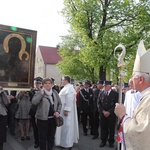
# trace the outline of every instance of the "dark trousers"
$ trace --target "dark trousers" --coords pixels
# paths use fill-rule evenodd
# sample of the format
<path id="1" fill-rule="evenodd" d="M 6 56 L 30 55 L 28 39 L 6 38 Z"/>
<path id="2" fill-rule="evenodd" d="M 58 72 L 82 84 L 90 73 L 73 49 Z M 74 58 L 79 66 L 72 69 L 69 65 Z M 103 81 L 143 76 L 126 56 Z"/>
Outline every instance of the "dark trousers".
<path id="1" fill-rule="evenodd" d="M 7 126 L 6 128 L 7 124 L 7 116 L 4 116 L 0 115 L 0 144 L 2 148 L 3 144 L 2 143 L 6 142 L 6 138 Z"/>
<path id="2" fill-rule="evenodd" d="M 10 131 L 10 133 L 14 133 L 15 131 L 15 127 L 16 121 L 15 117 L 16 111 L 13 107 L 13 106 L 10 105 L 8 109 L 8 124 Z"/>
<path id="3" fill-rule="evenodd" d="M 3 150 L 3 143 L 0 143 L 0 150 Z"/>
<path id="4" fill-rule="evenodd" d="M 39 133 L 40 145 L 40 150 L 52 150 L 54 146 L 54 138 L 56 130 L 56 126 L 54 118 L 46 120 L 39 120 L 38 118 L 37 123 Z"/>
<path id="5" fill-rule="evenodd" d="M 103 143 L 106 143 L 108 139 L 108 142 L 111 144 L 115 143 L 114 142 L 114 137 L 115 131 L 116 117 L 115 115 L 112 115 L 108 117 L 107 118 L 102 115 L 101 118 L 101 139 Z"/>
<path id="6" fill-rule="evenodd" d="M 38 128 L 36 122 L 36 118 L 35 117 L 31 117 L 31 121 L 33 129 L 34 138 L 35 142 L 35 144 L 39 144 L 39 139 Z"/>
<path id="7" fill-rule="evenodd" d="M 80 124 L 81 119 L 80 121 L 81 117 L 81 113 L 80 115 L 79 107 L 77 105 L 77 111 L 78 121 Z"/>
<path id="8" fill-rule="evenodd" d="M 94 126 L 93 121 L 94 123 L 94 118 L 93 113 L 89 113 L 83 112 L 81 117 L 83 128 L 83 132 L 86 133 L 87 133 L 88 128 L 87 127 L 87 120 L 88 122 L 87 118 L 89 115 L 89 124 L 91 128 L 91 135 L 93 135 L 94 130 L 93 132 Z"/>
<path id="9" fill-rule="evenodd" d="M 97 110 L 94 114 L 94 128 L 93 126 L 94 130 L 93 128 L 94 132 L 94 136 L 99 136 L 99 112 Z"/>

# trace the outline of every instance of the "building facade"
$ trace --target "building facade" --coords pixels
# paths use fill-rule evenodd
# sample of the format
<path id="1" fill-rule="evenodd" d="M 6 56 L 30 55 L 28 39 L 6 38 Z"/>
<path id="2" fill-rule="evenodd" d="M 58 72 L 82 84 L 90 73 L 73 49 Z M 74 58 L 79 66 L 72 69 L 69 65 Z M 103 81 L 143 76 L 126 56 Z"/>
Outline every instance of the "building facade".
<path id="1" fill-rule="evenodd" d="M 41 76 L 43 78 L 47 77 L 50 78 L 54 78 L 55 80 L 55 84 L 61 84 L 61 79 L 62 75 L 60 73 L 60 67 L 59 69 L 56 65 L 59 61 L 63 60 L 62 59 L 58 53 L 58 49 L 53 47 L 42 46 L 38 46 L 36 53 L 35 66 L 35 77 L 37 76 Z"/>

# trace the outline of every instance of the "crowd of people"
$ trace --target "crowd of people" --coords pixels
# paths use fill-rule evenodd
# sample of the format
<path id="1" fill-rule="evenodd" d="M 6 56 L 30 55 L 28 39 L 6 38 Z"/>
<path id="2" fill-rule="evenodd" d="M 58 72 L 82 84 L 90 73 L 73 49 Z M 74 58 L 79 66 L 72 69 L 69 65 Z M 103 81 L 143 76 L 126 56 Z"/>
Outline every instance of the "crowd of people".
<path id="1" fill-rule="evenodd" d="M 70 85 L 70 77 L 64 76 L 62 79 L 62 85 L 60 88 L 54 84 L 54 78 L 47 78 L 43 79 L 40 77 L 35 77 L 35 87 L 29 91 L 4 91 L 2 87 L 0 87 L 0 134 L 4 136 L 0 136 L 0 150 L 3 150 L 3 143 L 6 142 L 7 127 L 9 132 L 13 136 L 15 136 L 15 126 L 18 124 L 20 131 L 20 138 L 22 141 L 26 140 L 30 140 L 30 128 L 33 127 L 34 141 L 34 148 L 40 147 L 40 150 L 53 150 L 54 145 L 63 147 L 63 148 L 71 150 L 74 143 L 78 143 L 79 135 L 78 122 L 76 100 L 76 93 L 75 89 L 71 83 Z M 60 128 L 56 126 L 56 120 L 59 116 L 63 116 L 63 124 Z"/>
<path id="2" fill-rule="evenodd" d="M 144 63 L 148 58 L 149 60 L 150 51 L 146 51 L 142 40 L 139 45 L 133 71 L 133 75 L 129 81 L 129 83 L 124 83 L 122 90 L 122 104 L 118 103 L 120 96 L 118 90 L 120 87 L 116 83 L 115 85 L 110 81 L 105 81 L 99 80 L 96 84 L 92 84 L 90 81 L 86 80 L 82 83 L 81 82 L 75 85 L 75 86 L 70 83 L 70 77 L 65 75 L 62 79 L 62 85 L 60 89 L 55 85 L 53 78 L 47 78 L 43 79 L 40 77 L 35 78 L 35 87 L 30 91 L 4 91 L 1 86 L 0 88 L 0 150 L 3 150 L 3 143 L 6 142 L 6 131 L 8 126 L 11 135 L 15 136 L 15 120 L 17 119 L 20 129 L 21 140 L 30 140 L 29 130 L 32 124 L 35 142 L 34 148 L 40 147 L 40 150 L 53 150 L 54 145 L 59 146 L 67 150 L 71 150 L 75 142 L 78 143 L 79 137 L 79 130 L 78 125 L 82 122 L 82 131 L 84 136 L 92 135 L 92 140 L 96 139 L 100 136 L 101 141 L 99 147 L 104 147 L 108 143 L 110 148 L 113 148 L 115 140 L 119 142 L 121 150 L 149 150 L 150 143 L 148 139 L 150 128 L 150 102 L 149 104 L 150 96 L 150 67 Z M 62 116 L 64 121 L 62 126 L 58 127 L 57 128 L 55 120 Z M 116 123 L 118 126 L 118 137 L 115 139 L 115 129 Z M 117 116 L 120 119 L 118 124 Z"/>
<path id="3" fill-rule="evenodd" d="M 61 88 L 54 84 L 54 78 L 47 78 L 43 79 L 40 77 L 35 77 L 35 87 L 30 91 L 7 91 L 1 90 L 1 95 L 2 93 L 6 96 L 3 100 L 7 99 L 7 104 L 2 106 L 8 110 L 7 122 L 5 122 L 9 129 L 9 133 L 13 136 L 15 136 L 15 126 L 17 120 L 20 130 L 21 140 L 30 140 L 30 127 L 34 128 L 33 129 L 34 141 L 34 148 L 40 147 L 41 150 L 52 150 L 54 146 L 60 146 L 69 150 L 71 150 L 74 143 L 78 143 L 79 135 L 79 131 L 78 124 L 81 123 L 82 125 L 82 131 L 84 136 L 92 135 L 92 140 L 97 139 L 99 136 L 101 140 L 99 147 L 104 147 L 108 141 L 110 147 L 114 147 L 115 137 L 115 126 L 117 122 L 117 118 L 114 112 L 115 105 L 118 101 L 119 96 L 118 93 L 118 85 L 111 82 L 113 81 L 105 81 L 99 80 L 96 84 L 92 84 L 90 81 L 86 80 L 84 82 L 80 82 L 75 85 L 70 84 L 70 79 L 67 75 L 62 78 L 62 84 Z M 140 93 L 133 88 L 133 83 L 130 79 L 129 84 L 125 82 L 122 91 L 122 101 L 129 112 L 126 112 L 130 115 L 132 115 L 135 108 L 138 105 L 140 97 Z M 59 118 L 57 117 L 62 116 L 64 120 L 64 124 L 60 127 L 56 127 L 55 118 Z M 2 143 L 7 140 L 5 135 L 5 139 Z M 132 93 L 132 97 L 130 93 Z"/>

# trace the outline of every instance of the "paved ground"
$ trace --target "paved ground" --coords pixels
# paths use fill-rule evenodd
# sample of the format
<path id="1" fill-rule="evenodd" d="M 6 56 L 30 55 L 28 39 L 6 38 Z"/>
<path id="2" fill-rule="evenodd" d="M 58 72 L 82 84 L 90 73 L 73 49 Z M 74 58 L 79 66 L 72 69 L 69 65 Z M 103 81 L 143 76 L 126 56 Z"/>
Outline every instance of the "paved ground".
<path id="1" fill-rule="evenodd" d="M 37 150 L 33 147 L 34 145 L 34 143 L 32 130 L 30 131 L 30 135 L 31 139 L 29 141 L 27 140 L 21 141 L 20 136 L 20 132 L 18 128 L 17 127 L 16 134 L 15 136 L 11 136 L 8 132 L 7 137 L 7 141 L 4 145 L 4 150 Z M 100 136 L 98 139 L 94 140 L 90 139 L 92 138 L 92 136 L 88 134 L 88 136 L 84 136 L 82 133 L 82 131 L 81 124 L 79 124 L 80 137 L 79 142 L 79 143 L 74 145 L 73 150 L 112 150 L 116 149 L 116 145 L 114 148 L 110 148 L 109 145 L 104 146 L 106 147 L 101 148 L 99 147 L 100 141 Z M 59 147 L 55 147 L 55 150 L 63 150 Z M 36 149 L 39 150 L 39 149 L 40 148 Z"/>

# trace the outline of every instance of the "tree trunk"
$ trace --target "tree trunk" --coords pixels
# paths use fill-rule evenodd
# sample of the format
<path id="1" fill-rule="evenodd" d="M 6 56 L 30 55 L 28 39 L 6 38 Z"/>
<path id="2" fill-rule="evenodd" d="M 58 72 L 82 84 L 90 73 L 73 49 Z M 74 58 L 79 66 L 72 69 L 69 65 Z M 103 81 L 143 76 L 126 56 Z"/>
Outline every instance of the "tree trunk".
<path id="1" fill-rule="evenodd" d="M 105 81 L 106 79 L 106 67 L 102 66 L 100 66 L 99 72 L 99 76 L 100 80 L 101 80 Z"/>

